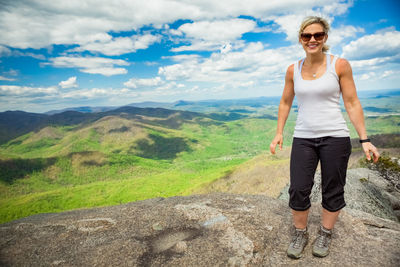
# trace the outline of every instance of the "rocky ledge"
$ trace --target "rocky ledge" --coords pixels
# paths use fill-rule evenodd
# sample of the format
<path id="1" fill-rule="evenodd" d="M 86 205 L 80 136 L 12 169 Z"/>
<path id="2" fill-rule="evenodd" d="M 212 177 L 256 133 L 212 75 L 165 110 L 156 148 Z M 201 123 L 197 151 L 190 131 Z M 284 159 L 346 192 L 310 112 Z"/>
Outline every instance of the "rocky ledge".
<path id="1" fill-rule="evenodd" d="M 331 253 L 325 258 L 315 258 L 311 252 L 311 243 L 315 237 L 320 220 L 320 204 L 314 203 L 311 209 L 309 224 L 311 242 L 307 245 L 303 257 L 297 261 L 286 257 L 286 250 L 290 239 L 291 223 L 291 214 L 286 201 L 274 199 L 265 196 L 224 194 L 214 194 L 152 199 L 116 206 L 74 211 L 61 213 L 39 214 L 0 225 L 0 266 L 281 266 L 286 265 L 313 266 L 327 265 L 338 266 L 397 266 L 400 261 L 400 224 L 396 222 L 360 212 L 358 216 L 345 210 L 341 214 L 337 223 L 331 246 Z"/>

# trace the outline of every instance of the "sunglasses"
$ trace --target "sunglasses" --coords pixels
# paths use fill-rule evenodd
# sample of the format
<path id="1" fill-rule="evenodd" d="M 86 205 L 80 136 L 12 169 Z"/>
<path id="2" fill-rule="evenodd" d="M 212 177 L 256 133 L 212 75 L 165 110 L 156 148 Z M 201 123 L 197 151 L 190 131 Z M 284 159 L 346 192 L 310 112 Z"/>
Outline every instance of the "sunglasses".
<path id="1" fill-rule="evenodd" d="M 310 41 L 313 36 L 316 41 L 320 41 L 325 37 L 326 33 L 324 32 L 318 32 L 313 34 L 309 33 L 302 33 L 300 36 L 303 41 L 306 42 Z"/>

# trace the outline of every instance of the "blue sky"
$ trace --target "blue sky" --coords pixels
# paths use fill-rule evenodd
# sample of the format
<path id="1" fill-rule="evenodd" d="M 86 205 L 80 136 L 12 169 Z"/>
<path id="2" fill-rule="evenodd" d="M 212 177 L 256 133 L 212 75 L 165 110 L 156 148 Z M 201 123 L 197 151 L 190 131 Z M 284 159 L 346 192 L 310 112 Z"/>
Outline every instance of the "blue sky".
<path id="1" fill-rule="evenodd" d="M 49 110 L 80 106 L 116 106 L 145 101 L 172 102 L 178 100 L 227 99 L 263 96 L 276 96 L 282 93 L 285 71 L 289 65 L 305 55 L 297 40 L 297 32 L 302 19 L 308 15 L 319 15 L 325 17 L 331 24 L 328 42 L 331 48 L 328 52 L 348 59 L 352 66 L 357 90 L 394 89 L 400 88 L 400 1 L 342 0 L 270 0 L 218 0 L 135 0 L 105 1 L 99 0 L 8 0 L 0 2 L 0 111 L 11 110 L 23 110 L 33 112 L 44 112 Z"/>

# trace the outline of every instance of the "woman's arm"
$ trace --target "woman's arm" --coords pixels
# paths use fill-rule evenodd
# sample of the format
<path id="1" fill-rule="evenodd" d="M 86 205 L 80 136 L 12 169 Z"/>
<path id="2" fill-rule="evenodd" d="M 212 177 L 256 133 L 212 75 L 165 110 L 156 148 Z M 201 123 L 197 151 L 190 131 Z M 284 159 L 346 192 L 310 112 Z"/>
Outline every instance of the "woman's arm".
<path id="1" fill-rule="evenodd" d="M 285 78 L 285 84 L 278 111 L 278 120 L 276 134 L 270 145 L 270 150 L 272 154 L 275 154 L 275 148 L 278 143 L 280 150 L 282 150 L 283 140 L 283 131 L 288 115 L 290 111 L 295 94 L 294 91 L 293 75 L 294 71 L 294 66 L 293 64 L 288 67 Z"/>
<path id="2" fill-rule="evenodd" d="M 357 96 L 355 84 L 353 78 L 351 66 L 347 60 L 341 58 L 337 60 L 336 68 L 339 79 L 344 105 L 351 121 L 355 128 L 358 134 L 360 139 L 367 139 L 367 136 L 364 119 L 364 116 L 361 104 Z M 370 142 L 366 142 L 361 144 L 368 160 L 372 159 L 370 153 L 372 153 L 374 162 L 377 162 L 379 158 L 379 153 L 374 145 Z"/>

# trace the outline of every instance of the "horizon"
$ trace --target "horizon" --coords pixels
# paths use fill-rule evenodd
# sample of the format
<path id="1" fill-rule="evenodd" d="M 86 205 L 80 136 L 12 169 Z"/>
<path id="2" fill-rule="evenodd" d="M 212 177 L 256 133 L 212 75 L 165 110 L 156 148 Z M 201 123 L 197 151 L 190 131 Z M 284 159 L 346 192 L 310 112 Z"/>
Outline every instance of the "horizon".
<path id="1" fill-rule="evenodd" d="M 376 90 L 397 90 L 400 80 L 400 22 L 397 12 L 400 8 L 400 2 L 391 0 L 380 1 L 366 0 L 339 0 L 303 1 L 301 5 L 290 0 L 265 2 L 260 0 L 251 0 L 242 5 L 240 1 L 213 2 L 193 1 L 189 3 L 182 1 L 156 0 L 151 6 L 139 1 L 123 1 L 118 4 L 88 0 L 76 2 L 52 1 L 31 2 L 27 0 L 3 2 L 0 14 L 0 112 L 8 110 L 19 110 L 38 113 L 82 106 L 124 106 L 132 103 L 189 101 L 228 100 L 264 97 L 279 97 L 282 93 L 285 73 L 288 66 L 305 55 L 297 40 L 297 30 L 302 19 L 308 15 L 319 15 L 324 17 L 332 24 L 327 44 L 331 46 L 329 53 L 347 58 L 352 66 L 357 92 Z"/>
<path id="2" fill-rule="evenodd" d="M 248 100 L 262 98 L 274 98 L 281 97 L 279 94 L 274 96 L 265 96 L 249 97 L 235 98 L 213 99 L 205 99 L 193 100 L 179 99 L 172 101 L 168 102 L 156 101 L 146 101 L 129 103 L 124 105 L 108 105 L 110 106 L 102 105 L 95 105 L 77 106 L 63 107 L 65 108 L 47 110 L 40 112 L 32 112 L 20 109 L 10 110 L 6 110 L 0 111 L 0 113 L 7 112 L 16 112 L 20 111 L 28 113 L 44 114 L 55 111 L 62 111 L 60 110 L 68 111 L 69 109 L 86 108 L 97 108 L 101 107 L 108 108 L 115 108 L 115 109 L 126 106 L 130 106 L 134 107 L 134 104 L 143 104 L 149 102 L 149 103 L 164 104 L 171 104 L 182 101 L 185 102 L 202 102 L 227 101 L 244 100 Z M 377 96 L 381 93 L 400 91 L 400 88 L 395 88 L 391 89 L 376 89 L 357 91 L 360 99 L 362 100 L 363 96 L 359 96 L 364 94 L 375 93 L 375 96 Z M 76 112 L 82 112 L 81 110 Z M 295 98 L 294 104 L 296 100 Z"/>

